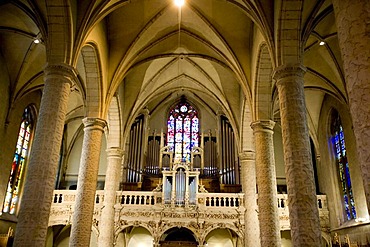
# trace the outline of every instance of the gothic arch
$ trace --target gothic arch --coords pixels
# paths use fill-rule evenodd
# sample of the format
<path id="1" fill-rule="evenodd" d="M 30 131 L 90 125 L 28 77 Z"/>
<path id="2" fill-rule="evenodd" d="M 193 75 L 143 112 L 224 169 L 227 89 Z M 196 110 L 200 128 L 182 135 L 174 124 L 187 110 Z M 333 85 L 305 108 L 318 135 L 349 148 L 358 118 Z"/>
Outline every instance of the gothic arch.
<path id="1" fill-rule="evenodd" d="M 108 114 L 107 118 L 108 126 L 107 143 L 107 147 L 121 147 L 122 143 L 121 136 L 121 113 L 119 100 L 118 95 L 114 95 L 112 99 L 108 110 Z"/>
<path id="2" fill-rule="evenodd" d="M 81 53 L 83 59 L 86 78 L 85 84 L 86 88 L 86 116 L 93 117 L 102 117 L 103 104 L 102 101 L 103 97 L 102 96 L 103 91 L 102 85 L 101 66 L 98 52 L 95 45 L 91 44 L 87 44 L 82 48 Z"/>
<path id="3" fill-rule="evenodd" d="M 256 69 L 256 76 L 254 98 L 254 102 L 255 120 L 268 119 L 272 119 L 272 94 L 271 96 L 272 90 L 272 69 L 273 71 L 272 63 L 268 49 L 267 44 L 262 44 L 259 50 L 258 59 Z"/>

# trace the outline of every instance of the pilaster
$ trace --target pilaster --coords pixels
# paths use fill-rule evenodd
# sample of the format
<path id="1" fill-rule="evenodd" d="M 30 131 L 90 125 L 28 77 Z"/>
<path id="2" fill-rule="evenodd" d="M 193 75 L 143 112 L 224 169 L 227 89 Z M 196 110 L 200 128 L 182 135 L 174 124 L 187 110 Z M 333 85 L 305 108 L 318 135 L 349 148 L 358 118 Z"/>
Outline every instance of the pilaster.
<path id="1" fill-rule="evenodd" d="M 290 220 L 292 241 L 294 246 L 321 247 L 321 231 L 315 191 L 315 185 L 308 129 L 306 115 L 306 110 L 304 92 L 304 82 L 303 78 L 306 68 L 300 64 L 294 64 L 281 66 L 275 69 L 273 77 L 276 81 L 279 95 L 281 123 L 282 131 L 286 178 L 287 184 L 288 194 L 289 216 Z"/>
<path id="2" fill-rule="evenodd" d="M 45 245 L 52 198 L 55 182 L 56 173 L 58 165 L 62 138 L 69 95 L 71 87 L 75 82 L 77 77 L 73 68 L 66 64 L 55 64 L 46 66 L 44 73 L 44 86 L 33 145 L 30 153 L 22 199 L 19 212 L 17 226 L 15 236 L 14 246 L 36 247 Z"/>
<path id="3" fill-rule="evenodd" d="M 78 179 L 76 201 L 73 216 L 71 234 L 69 245 L 72 247 L 77 246 L 82 247 L 89 246 L 90 242 L 93 213 L 94 209 L 96 188 L 100 154 L 102 134 L 106 125 L 106 121 L 98 118 L 85 118 L 83 121 L 85 127 L 84 132 L 83 146 L 82 151 Z"/>
<path id="4" fill-rule="evenodd" d="M 280 228 L 278 215 L 277 200 L 277 193 L 276 178 L 274 154 L 273 143 L 273 130 L 275 122 L 268 120 L 260 120 L 252 123 L 251 126 L 254 132 L 256 151 L 256 169 L 258 193 L 258 201 L 260 232 L 264 232 L 261 235 L 261 246 L 274 246 L 278 247 L 281 246 Z"/>

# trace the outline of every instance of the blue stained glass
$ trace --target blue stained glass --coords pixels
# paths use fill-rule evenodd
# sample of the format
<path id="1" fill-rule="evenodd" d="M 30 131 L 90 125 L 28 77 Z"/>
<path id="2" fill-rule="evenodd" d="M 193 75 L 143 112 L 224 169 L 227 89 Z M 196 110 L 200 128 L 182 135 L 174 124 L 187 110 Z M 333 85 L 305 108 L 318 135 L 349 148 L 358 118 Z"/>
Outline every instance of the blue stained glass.
<path id="1" fill-rule="evenodd" d="M 348 220 L 355 219 L 356 217 L 356 213 L 355 204 L 352 192 L 352 185 L 350 175 L 349 165 L 347 161 L 346 152 L 346 148 L 344 139 L 345 139 L 342 126 L 340 122 L 339 114 L 334 120 L 333 126 L 334 130 L 334 135 L 335 155 L 337 159 L 338 170 L 339 174 L 340 182 L 342 189 L 343 201 L 345 213 Z"/>
<path id="2" fill-rule="evenodd" d="M 197 112 L 191 105 L 186 102 L 181 102 L 177 105 L 170 111 L 167 123 L 168 132 L 167 137 L 167 144 L 171 148 L 175 147 L 175 154 L 174 161 L 176 162 L 185 161 L 189 162 L 190 158 L 191 148 L 194 146 L 198 146 L 199 138 L 199 121 L 197 116 Z"/>

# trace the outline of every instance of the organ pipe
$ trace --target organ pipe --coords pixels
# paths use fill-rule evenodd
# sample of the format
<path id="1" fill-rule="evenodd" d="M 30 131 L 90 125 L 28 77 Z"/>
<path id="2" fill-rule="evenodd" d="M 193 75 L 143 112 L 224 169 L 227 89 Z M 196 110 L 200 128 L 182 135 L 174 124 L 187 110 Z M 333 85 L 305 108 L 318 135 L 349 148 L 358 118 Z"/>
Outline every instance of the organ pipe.
<path id="1" fill-rule="evenodd" d="M 133 159 L 133 141 L 134 137 L 133 133 L 134 133 L 133 129 L 131 129 L 130 132 L 129 150 L 128 165 L 128 169 L 127 178 L 128 182 L 133 182 L 132 179 L 132 169 L 133 163 L 132 165 Z"/>

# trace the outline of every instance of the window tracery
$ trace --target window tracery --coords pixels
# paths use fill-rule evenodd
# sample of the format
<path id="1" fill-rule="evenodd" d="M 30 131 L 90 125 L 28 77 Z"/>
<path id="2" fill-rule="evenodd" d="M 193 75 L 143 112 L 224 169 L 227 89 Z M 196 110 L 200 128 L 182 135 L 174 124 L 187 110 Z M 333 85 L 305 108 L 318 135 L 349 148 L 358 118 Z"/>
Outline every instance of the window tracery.
<path id="1" fill-rule="evenodd" d="M 198 113 L 196 109 L 188 103 L 183 100 L 169 111 L 169 115 L 167 121 L 167 144 L 174 153 L 174 163 L 185 162 L 190 162 L 192 148 L 199 145 L 199 122 Z"/>

